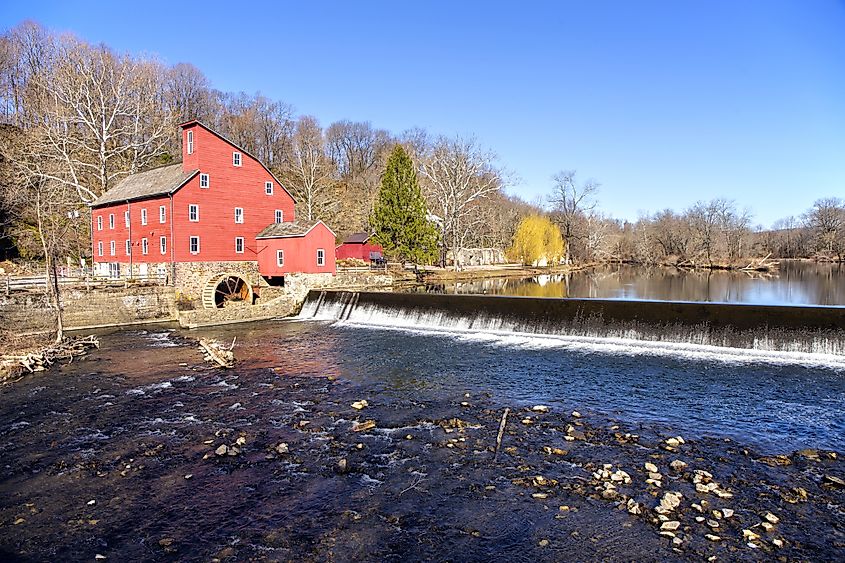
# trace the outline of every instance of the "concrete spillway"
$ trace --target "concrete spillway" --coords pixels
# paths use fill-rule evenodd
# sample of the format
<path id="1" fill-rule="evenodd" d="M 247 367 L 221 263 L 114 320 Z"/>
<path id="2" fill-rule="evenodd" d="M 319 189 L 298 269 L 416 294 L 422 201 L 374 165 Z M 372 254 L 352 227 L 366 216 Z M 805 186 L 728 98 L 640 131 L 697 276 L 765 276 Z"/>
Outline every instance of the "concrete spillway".
<path id="1" fill-rule="evenodd" d="M 528 334 L 550 336 L 615 339 L 749 349 L 764 352 L 786 352 L 845 356 L 845 308 L 808 306 L 772 306 L 717 303 L 534 298 L 493 296 L 327 291 L 311 291 L 303 307 L 299 318 L 330 320 L 384 327 Z"/>

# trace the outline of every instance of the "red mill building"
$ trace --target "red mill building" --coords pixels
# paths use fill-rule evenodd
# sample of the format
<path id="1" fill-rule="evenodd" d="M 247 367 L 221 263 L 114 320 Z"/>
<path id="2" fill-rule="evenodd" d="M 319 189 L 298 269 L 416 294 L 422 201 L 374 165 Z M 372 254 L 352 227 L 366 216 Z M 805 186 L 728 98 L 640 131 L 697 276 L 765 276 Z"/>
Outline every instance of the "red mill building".
<path id="1" fill-rule="evenodd" d="M 253 289 L 261 284 L 283 286 L 289 277 L 321 279 L 335 274 L 334 233 L 322 222 L 304 224 L 295 222 L 295 200 L 273 174 L 255 157 L 194 119 L 182 125 L 182 161 L 129 176 L 92 203 L 93 262 L 98 275 L 145 277 L 162 276 L 190 297 L 202 296 L 205 307 L 220 306 L 226 298 L 252 299 Z"/>

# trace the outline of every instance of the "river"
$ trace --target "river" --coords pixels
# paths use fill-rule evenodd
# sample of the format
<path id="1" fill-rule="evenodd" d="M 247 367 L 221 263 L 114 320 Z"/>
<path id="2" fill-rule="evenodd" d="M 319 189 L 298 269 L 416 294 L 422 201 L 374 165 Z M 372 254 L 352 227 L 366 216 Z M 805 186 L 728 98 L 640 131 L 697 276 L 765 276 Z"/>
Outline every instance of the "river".
<path id="1" fill-rule="evenodd" d="M 541 275 L 528 278 L 497 278 L 428 286 L 427 290 L 434 292 L 524 296 L 537 297 L 556 297 L 693 301 L 779 305 L 810 305 L 845 306 L 845 266 L 838 264 L 787 261 L 782 262 L 778 268 L 769 272 L 709 270 L 686 270 L 662 267 L 648 267 L 625 265 L 609 265 L 563 274 Z"/>

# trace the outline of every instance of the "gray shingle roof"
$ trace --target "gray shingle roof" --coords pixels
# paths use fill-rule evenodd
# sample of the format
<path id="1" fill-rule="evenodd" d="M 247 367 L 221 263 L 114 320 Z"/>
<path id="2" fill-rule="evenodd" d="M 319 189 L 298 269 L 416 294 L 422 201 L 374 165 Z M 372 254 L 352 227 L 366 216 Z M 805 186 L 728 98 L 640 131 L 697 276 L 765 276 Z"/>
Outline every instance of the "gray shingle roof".
<path id="1" fill-rule="evenodd" d="M 354 233 L 348 236 L 343 242 L 346 243 L 366 243 L 371 237 L 371 235 L 365 232 L 357 232 L 359 233 Z"/>
<path id="2" fill-rule="evenodd" d="M 122 180 L 119 184 L 102 195 L 90 205 L 94 207 L 118 202 L 122 202 L 169 194 L 176 191 L 196 174 L 199 170 L 183 171 L 181 162 L 152 169 L 144 172 L 133 174 Z"/>
<path id="3" fill-rule="evenodd" d="M 256 235 L 256 238 L 268 238 L 291 237 L 303 236 L 315 226 L 318 222 L 310 223 L 284 222 L 271 224 Z"/>

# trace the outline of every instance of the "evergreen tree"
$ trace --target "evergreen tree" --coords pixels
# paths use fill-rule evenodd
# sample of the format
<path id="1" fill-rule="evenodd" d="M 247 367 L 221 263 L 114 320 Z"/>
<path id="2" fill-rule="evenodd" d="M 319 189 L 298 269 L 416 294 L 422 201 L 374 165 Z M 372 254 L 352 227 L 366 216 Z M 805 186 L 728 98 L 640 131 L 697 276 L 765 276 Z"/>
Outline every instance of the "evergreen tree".
<path id="1" fill-rule="evenodd" d="M 376 204 L 370 221 L 375 233 L 374 239 L 383 246 L 387 255 L 395 259 L 411 261 L 415 263 L 430 263 L 436 255 L 438 233 L 435 227 L 427 218 L 426 205 L 421 192 L 412 160 L 401 145 L 396 145 L 388 158 Z"/>

